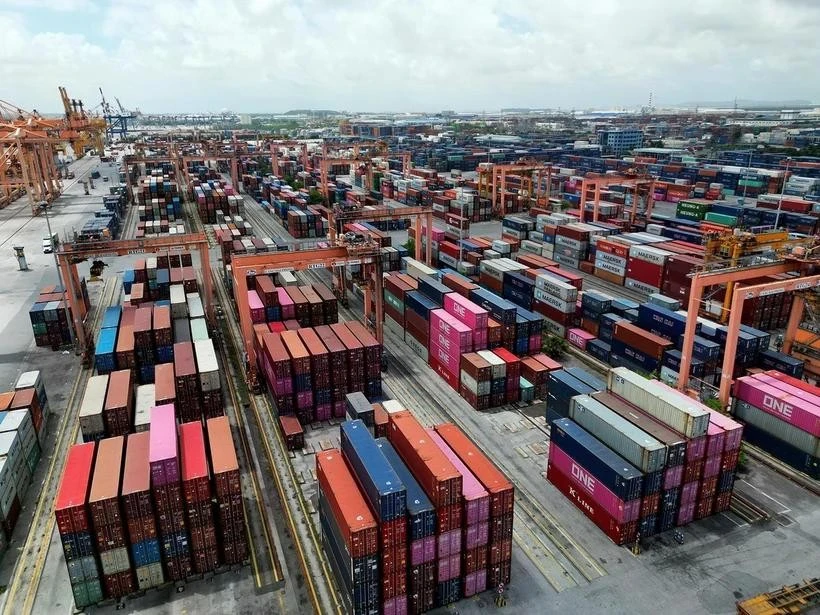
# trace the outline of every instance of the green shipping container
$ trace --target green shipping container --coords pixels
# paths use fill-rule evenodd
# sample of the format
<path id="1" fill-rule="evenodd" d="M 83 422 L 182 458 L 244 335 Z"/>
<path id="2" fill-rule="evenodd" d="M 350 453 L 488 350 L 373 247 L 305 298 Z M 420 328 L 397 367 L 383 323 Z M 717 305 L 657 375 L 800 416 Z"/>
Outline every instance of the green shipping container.
<path id="1" fill-rule="evenodd" d="M 384 299 L 389 305 L 403 314 L 405 310 L 404 303 L 387 290 L 384 290 Z"/>
<path id="2" fill-rule="evenodd" d="M 718 213 L 709 212 L 705 216 L 705 221 L 712 222 L 728 226 L 733 227 L 737 225 L 737 217 Z"/>
<path id="3" fill-rule="evenodd" d="M 74 596 L 75 606 L 80 609 L 102 602 L 103 598 L 102 588 L 99 580 L 97 579 L 71 585 L 72 586 L 72 592 Z"/>

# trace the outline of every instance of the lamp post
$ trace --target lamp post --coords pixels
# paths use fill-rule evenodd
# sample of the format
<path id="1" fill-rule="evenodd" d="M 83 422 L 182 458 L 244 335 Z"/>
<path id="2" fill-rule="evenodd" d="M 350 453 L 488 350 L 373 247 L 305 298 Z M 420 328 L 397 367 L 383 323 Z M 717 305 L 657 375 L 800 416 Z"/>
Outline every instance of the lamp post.
<path id="1" fill-rule="evenodd" d="M 65 305 L 66 301 L 66 285 L 63 281 L 57 255 L 57 247 L 54 241 L 48 213 L 50 206 L 48 202 L 43 201 L 38 204 L 39 209 L 43 212 L 47 225 L 49 240 L 55 264 L 58 280 L 61 290 L 63 304 Z M 71 343 L 73 346 L 75 343 L 75 338 L 73 328 L 73 323 L 71 318 L 67 318 L 68 329 Z"/>
<path id="2" fill-rule="evenodd" d="M 789 169 L 789 166 L 792 160 L 792 157 L 786 157 L 786 167 L 785 171 L 779 199 L 776 217 L 774 226 L 776 231 L 777 230 L 779 223 L 780 216 L 782 208 L 782 203 L 784 195 L 786 181 L 787 181 Z"/>

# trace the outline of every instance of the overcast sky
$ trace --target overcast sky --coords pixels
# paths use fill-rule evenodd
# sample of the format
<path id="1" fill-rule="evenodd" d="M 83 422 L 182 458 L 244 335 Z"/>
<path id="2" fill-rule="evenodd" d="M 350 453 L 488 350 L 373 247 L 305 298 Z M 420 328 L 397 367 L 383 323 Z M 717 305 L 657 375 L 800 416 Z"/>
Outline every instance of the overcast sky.
<path id="1" fill-rule="evenodd" d="M 110 100 L 116 95 L 126 107 L 139 107 L 143 112 L 231 110 L 241 112 L 283 111 L 295 108 L 381 111 L 496 110 L 503 107 L 608 108 L 645 105 L 652 90 L 656 104 L 740 98 L 762 100 L 806 99 L 820 103 L 820 0 L 440 0 L 0 0 L 0 99 L 47 113 L 61 109 L 56 86 L 65 85 L 71 96 L 96 106 L 101 85 Z"/>

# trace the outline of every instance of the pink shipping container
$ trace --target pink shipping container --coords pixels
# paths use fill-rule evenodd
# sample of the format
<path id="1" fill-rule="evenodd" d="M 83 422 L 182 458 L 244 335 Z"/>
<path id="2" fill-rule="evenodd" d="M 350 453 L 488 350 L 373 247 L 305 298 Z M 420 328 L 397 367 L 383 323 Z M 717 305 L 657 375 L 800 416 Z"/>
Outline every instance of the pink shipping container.
<path id="1" fill-rule="evenodd" d="M 177 447 L 177 424 L 173 404 L 160 405 L 151 409 L 150 426 L 149 460 L 151 471 L 151 480 L 152 486 L 160 486 L 180 481 L 180 472 Z"/>
<path id="2" fill-rule="evenodd" d="M 716 456 L 714 455 L 720 456 L 724 451 L 726 439 L 726 434 L 722 427 L 715 424 L 710 421 L 710 423 L 707 429 L 707 442 L 706 457 Z"/>
<path id="3" fill-rule="evenodd" d="M 816 437 L 820 436 L 820 407 L 813 405 L 805 400 L 750 377 L 742 377 L 737 380 L 735 386 L 735 397 L 802 430 L 807 432 Z"/>
<path id="4" fill-rule="evenodd" d="M 430 312 L 430 336 L 435 332 L 441 333 L 450 339 L 457 342 L 457 346 L 464 352 L 470 352 L 472 349 L 472 330 L 471 328 L 443 310 L 437 309 Z"/>
<path id="5" fill-rule="evenodd" d="M 571 482 L 582 491 L 590 495 L 593 501 L 602 506 L 617 523 L 622 524 L 638 519 L 641 506 L 641 499 L 639 498 L 628 502 L 624 502 L 608 489 L 601 481 L 593 479 L 589 471 L 563 451 L 552 442 L 549 448 L 549 456 L 548 463 L 554 465 L 564 476 L 571 477 Z M 581 476 L 586 478 L 580 481 Z"/>
<path id="6" fill-rule="evenodd" d="M 293 300 L 287 292 L 285 288 L 281 287 L 276 287 L 276 291 L 281 309 L 281 316 L 283 320 L 295 318 L 295 305 Z"/>
<path id="7" fill-rule="evenodd" d="M 469 550 L 486 545 L 488 543 L 489 523 L 484 521 L 467 526 L 464 531 L 464 549 Z"/>
<path id="8" fill-rule="evenodd" d="M 464 513 L 464 523 L 468 526 L 487 520 L 489 516 L 489 495 L 481 484 L 467 467 L 440 436 L 432 429 L 426 430 L 431 438 L 438 446 L 463 477 L 462 486 Z"/>
<path id="9" fill-rule="evenodd" d="M 489 312 L 468 299 L 456 293 L 450 293 L 444 296 L 444 310 L 449 314 L 453 316 L 461 322 L 474 329 L 484 329 L 488 326 Z"/>
<path id="10" fill-rule="evenodd" d="M 438 582 L 440 583 L 460 576 L 461 564 L 461 554 L 457 554 L 447 557 L 441 557 L 437 560 L 438 576 Z"/>
<path id="11" fill-rule="evenodd" d="M 581 349 L 585 349 L 588 342 L 592 340 L 596 339 L 594 335 L 580 328 L 572 328 L 567 331 L 567 338 L 568 342 Z"/>
<path id="12" fill-rule="evenodd" d="M 727 416 L 719 413 L 713 410 L 709 410 L 710 414 L 710 423 L 713 423 L 723 428 L 726 435 L 725 439 L 724 450 L 727 452 L 737 450 L 740 446 L 742 441 L 743 425 Z"/>
<path id="13" fill-rule="evenodd" d="M 488 348 L 488 331 L 487 327 L 482 329 L 473 329 L 473 347 L 474 351 L 484 350 Z"/>
<path id="14" fill-rule="evenodd" d="M 456 529 L 440 533 L 437 538 L 437 556 L 440 557 L 448 556 L 461 552 L 462 539 L 461 528 Z"/>
<path id="15" fill-rule="evenodd" d="M 404 595 L 389 599 L 382 604 L 382 615 L 407 615 L 407 597 Z"/>
<path id="16" fill-rule="evenodd" d="M 677 523 L 678 526 L 686 525 L 693 521 L 696 505 L 696 501 L 686 503 L 682 503 L 679 509 Z"/>
<path id="17" fill-rule="evenodd" d="M 687 440 L 687 445 L 685 458 L 687 463 L 702 459 L 706 453 L 707 440 L 706 436 L 702 436 L 695 438 L 691 438 Z"/>
<path id="18" fill-rule="evenodd" d="M 457 348 L 453 350 L 448 350 L 438 345 L 435 341 L 431 340 L 429 348 L 429 358 L 437 360 L 443 367 L 458 379 L 460 358 L 461 354 Z"/>
<path id="19" fill-rule="evenodd" d="M 681 505 L 689 503 L 694 503 L 697 498 L 698 489 L 699 485 L 697 481 L 692 482 L 684 483 L 681 489 L 681 495 L 680 497 Z"/>
<path id="20" fill-rule="evenodd" d="M 459 341 L 440 332 L 431 332 L 428 341 L 429 345 L 434 344 L 450 355 L 453 356 L 459 356 L 466 353 L 468 351 L 463 350 L 459 344 Z"/>
<path id="21" fill-rule="evenodd" d="M 468 574 L 464 579 L 464 596 L 469 597 L 482 592 L 486 590 L 486 569 L 484 569 Z"/>
<path id="22" fill-rule="evenodd" d="M 705 460 L 703 475 L 703 479 L 707 479 L 716 476 L 721 471 L 722 461 L 721 455 L 715 455 L 713 456 L 707 456 Z"/>
<path id="23" fill-rule="evenodd" d="M 256 290 L 249 290 L 247 294 L 248 301 L 251 318 L 253 323 L 264 323 L 266 320 L 265 306 L 258 294 Z"/>
<path id="24" fill-rule="evenodd" d="M 436 536 L 428 536 L 411 542 L 410 548 L 411 560 L 411 566 L 417 566 L 435 560 L 436 556 L 436 548 L 437 544 Z"/>
<path id="25" fill-rule="evenodd" d="M 667 467 L 664 476 L 663 489 L 667 490 L 673 488 L 679 487 L 682 483 L 684 467 L 683 465 L 679 465 L 672 467 Z"/>
<path id="26" fill-rule="evenodd" d="M 804 399 L 813 406 L 820 406 L 820 396 L 814 394 L 808 391 L 803 386 L 797 386 L 787 381 L 774 376 L 769 373 L 762 373 L 751 376 L 754 379 L 762 382 L 787 393 Z"/>

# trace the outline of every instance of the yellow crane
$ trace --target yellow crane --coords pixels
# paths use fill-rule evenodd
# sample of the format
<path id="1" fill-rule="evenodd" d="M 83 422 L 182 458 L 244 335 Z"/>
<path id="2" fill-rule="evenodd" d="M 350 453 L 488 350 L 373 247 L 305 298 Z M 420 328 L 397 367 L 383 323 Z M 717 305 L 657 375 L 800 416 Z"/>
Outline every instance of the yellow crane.
<path id="1" fill-rule="evenodd" d="M 820 604 L 820 577 L 789 586 L 785 586 L 778 590 L 762 594 L 736 603 L 738 615 L 792 615 L 806 612 L 813 607 Z"/>

